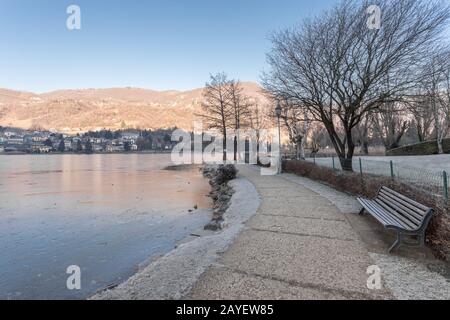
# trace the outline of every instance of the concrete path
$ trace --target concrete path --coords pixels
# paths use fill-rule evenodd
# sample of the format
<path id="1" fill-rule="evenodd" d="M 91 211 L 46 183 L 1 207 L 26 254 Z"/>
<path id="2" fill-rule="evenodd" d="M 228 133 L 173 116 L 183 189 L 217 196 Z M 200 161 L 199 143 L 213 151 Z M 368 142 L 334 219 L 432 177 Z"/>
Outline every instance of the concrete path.
<path id="1" fill-rule="evenodd" d="M 344 214 L 328 200 L 316 193 L 281 176 L 261 176 L 255 167 L 239 167 L 240 174 L 252 182 L 260 194 L 262 201 L 258 212 L 247 224 L 247 229 L 241 233 L 230 248 L 200 279 L 186 298 L 191 299 L 373 299 L 389 299 L 393 297 L 389 290 L 368 290 L 367 285 L 367 269 L 374 264 L 358 235 L 347 220 Z"/>

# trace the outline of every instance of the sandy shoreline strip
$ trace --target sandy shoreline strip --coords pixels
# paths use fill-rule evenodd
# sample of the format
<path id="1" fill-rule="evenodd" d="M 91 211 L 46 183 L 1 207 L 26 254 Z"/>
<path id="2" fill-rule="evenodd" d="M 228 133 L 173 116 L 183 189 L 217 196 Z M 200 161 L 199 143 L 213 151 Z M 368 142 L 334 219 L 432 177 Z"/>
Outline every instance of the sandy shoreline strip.
<path id="1" fill-rule="evenodd" d="M 120 285 L 113 289 L 98 293 L 89 299 L 96 300 L 160 300 L 181 299 L 189 292 L 200 277 L 207 269 L 215 264 L 221 253 L 225 252 L 236 237 L 245 229 L 245 224 L 257 211 L 260 205 L 260 196 L 252 183 L 245 178 L 240 177 L 228 183 L 235 191 L 231 199 L 230 205 L 224 216 L 223 229 L 217 232 L 207 234 L 181 244 L 175 249 L 152 263 Z"/>

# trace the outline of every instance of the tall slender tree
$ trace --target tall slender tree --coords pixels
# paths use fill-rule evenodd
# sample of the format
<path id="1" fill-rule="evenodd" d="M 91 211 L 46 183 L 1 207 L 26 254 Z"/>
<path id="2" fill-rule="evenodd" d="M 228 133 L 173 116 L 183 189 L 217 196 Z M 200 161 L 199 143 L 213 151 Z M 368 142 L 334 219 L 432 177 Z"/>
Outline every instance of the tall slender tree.
<path id="1" fill-rule="evenodd" d="M 240 129 L 249 125 L 249 120 L 251 112 L 251 102 L 250 98 L 245 95 L 244 96 L 242 84 L 238 81 L 234 80 L 230 80 L 227 86 L 229 91 L 231 112 L 232 114 L 232 127 L 236 130 L 236 134 L 234 138 L 234 161 L 237 161 L 238 146 L 239 134 Z"/>
<path id="2" fill-rule="evenodd" d="M 215 129 L 219 131 L 223 138 L 223 160 L 227 161 L 227 129 L 232 128 L 233 120 L 233 114 L 231 106 L 232 97 L 230 94 L 229 81 L 225 73 L 220 73 L 210 76 L 210 81 L 207 83 L 203 92 L 203 101 L 202 105 L 203 113 L 199 115 L 206 121 L 209 129 Z"/>

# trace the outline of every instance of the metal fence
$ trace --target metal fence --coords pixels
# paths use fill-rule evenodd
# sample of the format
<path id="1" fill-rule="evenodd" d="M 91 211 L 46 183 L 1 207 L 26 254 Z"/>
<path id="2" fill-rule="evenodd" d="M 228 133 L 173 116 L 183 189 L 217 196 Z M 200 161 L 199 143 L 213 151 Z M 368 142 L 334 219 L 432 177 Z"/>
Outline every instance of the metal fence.
<path id="1" fill-rule="evenodd" d="M 447 201 L 449 200 L 449 194 L 448 173 L 445 171 L 435 171 L 411 166 L 391 161 L 379 161 L 362 158 L 354 158 L 353 163 L 353 170 L 363 175 L 371 175 L 389 177 L 403 183 L 408 184 L 433 194 L 441 196 Z M 324 157 L 320 158 L 309 158 L 305 160 L 320 166 L 331 168 L 335 170 L 342 171 L 339 158 L 335 157 Z"/>

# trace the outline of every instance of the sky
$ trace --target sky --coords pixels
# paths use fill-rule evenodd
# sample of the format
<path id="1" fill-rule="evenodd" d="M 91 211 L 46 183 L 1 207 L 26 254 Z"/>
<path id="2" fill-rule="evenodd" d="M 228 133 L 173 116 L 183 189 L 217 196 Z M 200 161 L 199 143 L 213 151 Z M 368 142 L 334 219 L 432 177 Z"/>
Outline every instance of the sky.
<path id="1" fill-rule="evenodd" d="M 262 71 L 267 69 L 265 56 L 270 48 L 269 36 L 271 32 L 293 26 L 306 17 L 320 13 L 324 9 L 331 7 L 338 0 L 121 0 L 0 0 L 0 88 L 4 88 L 39 93 L 62 89 L 137 87 L 158 90 L 186 90 L 204 86 L 210 74 L 225 71 L 230 77 L 246 81 L 259 81 Z M 81 8 L 81 30 L 70 30 L 66 27 L 67 7 L 74 4 Z"/>

